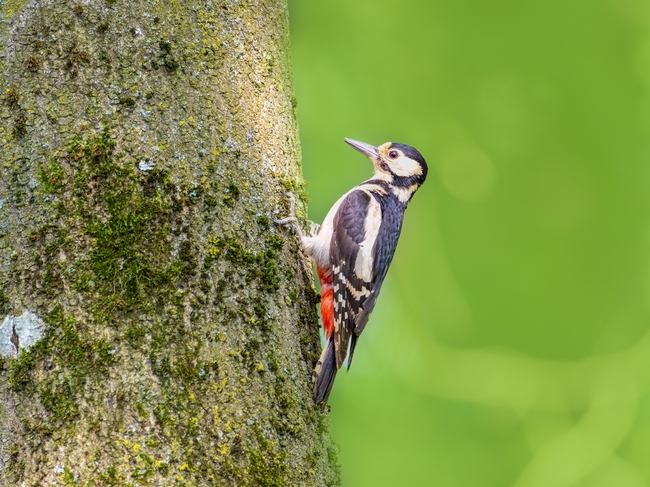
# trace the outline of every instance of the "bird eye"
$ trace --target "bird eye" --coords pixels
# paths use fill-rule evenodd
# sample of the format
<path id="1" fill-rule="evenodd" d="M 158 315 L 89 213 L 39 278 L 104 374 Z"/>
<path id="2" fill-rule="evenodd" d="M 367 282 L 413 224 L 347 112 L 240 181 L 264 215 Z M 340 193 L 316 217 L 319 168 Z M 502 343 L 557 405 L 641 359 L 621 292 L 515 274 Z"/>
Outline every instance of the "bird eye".
<path id="1" fill-rule="evenodd" d="M 393 150 L 388 153 L 388 156 L 392 159 L 396 159 L 398 156 L 399 155 L 398 152 Z"/>

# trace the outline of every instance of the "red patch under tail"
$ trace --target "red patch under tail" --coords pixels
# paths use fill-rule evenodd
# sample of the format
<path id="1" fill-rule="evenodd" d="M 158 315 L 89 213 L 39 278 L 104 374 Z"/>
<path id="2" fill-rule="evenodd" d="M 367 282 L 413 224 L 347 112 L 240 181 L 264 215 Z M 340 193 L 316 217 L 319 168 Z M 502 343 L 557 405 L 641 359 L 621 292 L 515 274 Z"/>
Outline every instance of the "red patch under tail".
<path id="1" fill-rule="evenodd" d="M 334 319 L 333 300 L 332 277 L 332 272 L 331 268 L 318 267 L 317 272 L 321 288 L 321 313 L 324 331 L 327 338 L 329 339 L 332 335 L 334 331 Z"/>

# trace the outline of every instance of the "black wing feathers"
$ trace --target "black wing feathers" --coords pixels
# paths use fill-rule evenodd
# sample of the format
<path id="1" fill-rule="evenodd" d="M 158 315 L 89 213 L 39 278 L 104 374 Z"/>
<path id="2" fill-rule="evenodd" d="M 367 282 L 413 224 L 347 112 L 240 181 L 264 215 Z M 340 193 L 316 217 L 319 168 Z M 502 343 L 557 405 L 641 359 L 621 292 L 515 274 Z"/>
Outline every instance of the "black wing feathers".
<path id="1" fill-rule="evenodd" d="M 375 296 L 379 294 L 380 289 L 395 252 L 400 234 L 403 221 L 404 209 L 396 198 L 385 198 L 380 201 L 383 216 L 381 225 L 374 245 L 373 252 L 375 259 L 373 263 L 373 288 Z"/>
<path id="2" fill-rule="evenodd" d="M 361 244 L 365 237 L 365 219 L 371 199 L 370 195 L 364 191 L 357 190 L 351 192 L 341 204 L 333 222 L 334 232 L 330 249 L 330 256 L 333 273 L 334 323 L 335 321 L 334 342 L 337 369 L 341 367 L 345 359 L 351 335 L 355 327 L 355 321 L 370 284 L 357 278 L 354 269 Z"/>
<path id="3" fill-rule="evenodd" d="M 334 219 L 334 232 L 330 249 L 331 264 L 333 272 L 334 314 L 335 327 L 333 344 L 335 348 L 336 368 L 340 368 L 344 361 L 350 344 L 348 367 L 350 366 L 359 335 L 363 331 L 374 308 L 376 300 L 393 257 L 401 229 L 405 207 L 394 197 L 357 190 L 350 193 L 343 201 Z M 365 232 L 365 221 L 371 204 L 378 203 L 381 208 L 381 222 L 372 252 L 374 259 L 372 265 L 372 275 L 370 283 L 360 279 L 354 271 L 360 247 L 366 237 Z"/>
<path id="4" fill-rule="evenodd" d="M 351 342 L 347 368 L 350 367 L 358 338 L 363 331 L 375 306 L 376 300 L 393 257 L 399 237 L 403 220 L 404 209 L 398 204 L 394 198 L 378 198 L 382 213 L 382 221 L 373 249 L 373 254 L 375 258 L 373 262 L 372 282 L 369 286 L 372 290 L 366 298 L 356 319 Z"/>

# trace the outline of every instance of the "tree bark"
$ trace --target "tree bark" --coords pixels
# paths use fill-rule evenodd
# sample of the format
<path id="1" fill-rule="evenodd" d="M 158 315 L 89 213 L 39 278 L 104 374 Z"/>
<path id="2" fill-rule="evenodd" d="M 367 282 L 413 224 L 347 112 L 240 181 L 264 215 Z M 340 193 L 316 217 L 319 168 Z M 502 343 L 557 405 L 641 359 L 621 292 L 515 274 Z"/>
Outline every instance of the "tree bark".
<path id="1" fill-rule="evenodd" d="M 334 450 L 330 438 L 327 414 L 313 405 L 310 376 L 319 352 L 315 293 L 309 268 L 294 237 L 271 223 L 288 209 L 284 191 L 293 191 L 304 214 L 304 193 L 290 70 L 286 0 L 9 0 L 0 4 L 0 62 L 2 68 L 0 198 L 0 343 L 0 485 L 159 486 L 331 485 L 339 483 Z"/>

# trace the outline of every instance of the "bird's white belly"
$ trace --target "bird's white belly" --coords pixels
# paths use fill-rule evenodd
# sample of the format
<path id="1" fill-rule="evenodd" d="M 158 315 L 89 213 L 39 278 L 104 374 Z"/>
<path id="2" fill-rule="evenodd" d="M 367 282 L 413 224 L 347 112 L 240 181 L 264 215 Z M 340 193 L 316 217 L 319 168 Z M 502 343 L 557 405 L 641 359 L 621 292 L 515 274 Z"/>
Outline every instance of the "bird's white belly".
<path id="1" fill-rule="evenodd" d="M 318 267 L 330 266 L 330 248 L 333 231 L 333 221 L 337 211 L 342 202 L 347 196 L 351 192 L 358 188 L 353 188 L 340 197 L 331 208 L 327 214 L 321 226 L 318 234 L 312 237 L 302 236 L 302 243 L 303 247 L 307 253 L 315 262 Z"/>

